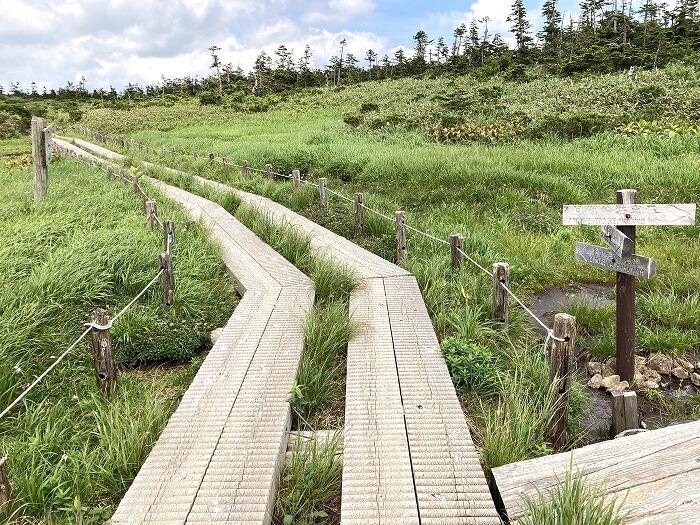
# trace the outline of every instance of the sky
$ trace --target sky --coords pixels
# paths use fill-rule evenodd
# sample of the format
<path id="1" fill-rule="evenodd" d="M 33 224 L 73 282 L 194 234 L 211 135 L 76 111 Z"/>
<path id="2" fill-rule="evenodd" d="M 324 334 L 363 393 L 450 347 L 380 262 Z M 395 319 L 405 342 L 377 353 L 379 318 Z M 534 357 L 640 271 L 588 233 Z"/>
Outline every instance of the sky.
<path id="1" fill-rule="evenodd" d="M 85 75 L 88 89 L 113 86 L 119 90 L 129 82 L 142 84 L 159 82 L 161 77 L 204 76 L 211 72 L 207 48 L 213 44 L 221 47 L 221 61 L 249 70 L 261 49 L 272 55 L 279 44 L 285 44 L 298 57 L 307 43 L 311 46 L 316 67 L 322 67 L 338 50 L 338 42 L 345 37 L 350 51 L 363 60 L 367 49 L 372 48 L 381 56 L 392 53 L 400 46 L 412 48 L 412 36 L 419 29 L 426 31 L 431 39 L 442 35 L 449 44 L 453 29 L 461 23 L 488 17 L 491 33 L 499 32 L 510 42 L 513 38 L 507 31 L 511 0 L 295 0 L 0 0 L 0 83 L 6 90 L 12 82 L 19 82 L 25 90 L 33 80 L 39 89 L 60 87 Z M 525 0 L 529 18 L 537 27 L 542 0 Z M 576 0 L 560 0 L 560 9 L 565 12 L 575 9 Z"/>

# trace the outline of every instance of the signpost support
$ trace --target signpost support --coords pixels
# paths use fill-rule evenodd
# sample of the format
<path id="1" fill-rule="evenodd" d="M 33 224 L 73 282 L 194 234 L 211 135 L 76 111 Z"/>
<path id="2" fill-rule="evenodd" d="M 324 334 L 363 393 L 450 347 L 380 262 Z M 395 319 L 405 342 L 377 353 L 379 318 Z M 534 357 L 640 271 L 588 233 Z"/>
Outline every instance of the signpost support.
<path id="1" fill-rule="evenodd" d="M 616 359 L 617 371 L 621 380 L 630 382 L 634 379 L 635 361 L 635 320 L 636 310 L 635 306 L 636 280 L 635 276 L 617 272 L 616 277 Z M 631 189 L 617 190 L 617 204 L 635 204 L 636 190 Z M 632 255 L 635 251 L 636 235 L 636 226 L 632 225 L 618 226 L 618 229 L 632 241 Z"/>

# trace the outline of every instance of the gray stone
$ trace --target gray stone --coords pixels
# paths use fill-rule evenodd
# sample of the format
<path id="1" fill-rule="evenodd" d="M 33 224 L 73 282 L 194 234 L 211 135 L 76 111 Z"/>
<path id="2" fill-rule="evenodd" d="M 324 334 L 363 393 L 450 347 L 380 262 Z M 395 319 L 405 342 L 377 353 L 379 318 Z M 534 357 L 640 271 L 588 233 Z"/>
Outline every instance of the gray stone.
<path id="1" fill-rule="evenodd" d="M 643 382 L 642 386 L 645 388 L 650 389 L 654 389 L 654 390 L 659 388 L 659 383 L 655 381 L 651 380 L 647 380 Z"/>
<path id="2" fill-rule="evenodd" d="M 677 378 L 680 379 L 688 379 L 689 375 L 689 373 L 683 368 L 679 366 L 672 369 L 671 374 Z"/>
<path id="3" fill-rule="evenodd" d="M 595 376 L 596 374 L 600 375 L 602 371 L 602 363 L 593 361 L 587 363 L 587 371 L 589 376 Z"/>
<path id="4" fill-rule="evenodd" d="M 698 386 L 700 386 L 700 374 L 696 373 L 692 373 L 690 376 L 691 381 L 693 385 Z"/>
<path id="5" fill-rule="evenodd" d="M 601 385 L 603 388 L 610 389 L 617 387 L 620 383 L 620 375 L 609 375 L 611 376 L 604 377 L 601 382 Z"/>
<path id="6" fill-rule="evenodd" d="M 648 368 L 649 368 L 658 372 L 665 375 L 670 375 L 673 363 L 672 359 L 664 354 L 660 353 L 653 353 L 649 358 L 646 364 Z"/>
<path id="7" fill-rule="evenodd" d="M 587 383 L 587 387 L 588 386 L 594 389 L 599 389 L 601 386 L 603 378 L 601 374 L 596 374 L 591 377 Z"/>

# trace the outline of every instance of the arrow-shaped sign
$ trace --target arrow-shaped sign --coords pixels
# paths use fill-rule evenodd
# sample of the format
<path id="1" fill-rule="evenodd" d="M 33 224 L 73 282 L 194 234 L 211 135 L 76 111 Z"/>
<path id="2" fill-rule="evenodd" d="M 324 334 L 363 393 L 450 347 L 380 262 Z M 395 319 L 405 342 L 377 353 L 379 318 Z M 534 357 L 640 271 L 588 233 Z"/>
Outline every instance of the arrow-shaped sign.
<path id="1" fill-rule="evenodd" d="M 601 227 L 601 239 L 620 257 L 626 257 L 632 254 L 634 250 L 634 242 L 626 235 L 614 226 L 607 225 Z"/>
<path id="2" fill-rule="evenodd" d="M 575 257 L 580 261 L 606 269 L 642 278 L 650 278 L 654 276 L 656 272 L 656 264 L 654 260 L 649 258 L 636 255 L 632 255 L 627 257 L 620 257 L 612 250 L 599 246 L 582 243 L 577 243 Z"/>
<path id="3" fill-rule="evenodd" d="M 563 225 L 598 225 L 602 226 L 611 224 L 619 226 L 636 225 L 659 226 L 678 226 L 695 224 L 696 204 L 621 204 L 619 205 L 564 205 L 563 212 Z"/>

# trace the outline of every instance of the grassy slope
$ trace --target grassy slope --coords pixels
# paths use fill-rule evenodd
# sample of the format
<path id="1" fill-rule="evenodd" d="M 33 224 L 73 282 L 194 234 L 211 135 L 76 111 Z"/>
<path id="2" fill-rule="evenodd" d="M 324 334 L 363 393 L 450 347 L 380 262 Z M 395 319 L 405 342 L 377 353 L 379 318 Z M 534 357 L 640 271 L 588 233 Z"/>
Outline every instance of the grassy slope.
<path id="1" fill-rule="evenodd" d="M 365 192 L 366 202 L 390 214 L 397 209 L 407 210 L 410 224 L 445 238 L 453 231 L 464 232 L 466 250 L 487 266 L 497 260 L 510 262 L 513 288 L 525 297 L 550 287 L 585 281 L 613 284 L 614 275 L 576 262 L 572 254 L 575 240 L 598 242 L 597 229 L 560 226 L 562 204 L 613 202 L 616 188 L 635 187 L 640 202 L 694 202 L 700 192 L 699 139 L 693 136 L 636 138 L 608 134 L 575 141 L 547 140 L 497 144 L 440 145 L 430 142 L 424 134 L 388 127 L 380 131 L 353 130 L 343 123 L 342 115 L 368 101 L 409 114 L 441 111 L 439 105 L 424 105 L 408 96 L 441 85 L 407 80 L 360 85 L 338 91 L 307 94 L 263 115 L 241 115 L 218 108 L 150 108 L 146 111 L 114 112 L 100 110 L 86 115 L 86 123 L 98 129 L 135 129 L 133 136 L 152 145 L 174 146 L 183 151 L 215 152 L 260 168 L 270 161 L 281 172 L 300 167 L 311 179 L 328 175 L 332 188 Z M 508 391 L 499 375 L 505 373 L 511 383 L 522 379 L 523 371 L 538 376 L 528 383 L 537 385 L 543 371 L 528 363 L 513 364 L 511 343 L 521 351 L 533 342 L 521 311 L 515 307 L 508 340 L 494 330 L 488 318 L 490 281 L 472 268 L 458 275 L 450 272 L 447 250 L 409 233 L 409 269 L 417 275 L 457 383 L 465 395 L 477 394 L 488 403 L 495 393 Z M 679 353 L 698 347 L 700 311 L 697 290 L 700 279 L 700 228 L 641 228 L 639 251 L 658 260 L 659 277 L 640 284 L 639 348 L 643 351 L 661 350 Z M 562 80 L 527 87 L 505 86 L 513 106 L 515 94 L 532 99 L 532 111 L 546 107 L 556 92 L 558 103 L 585 108 L 594 92 L 600 111 L 625 109 L 627 82 L 617 77 L 598 81 L 592 89 L 585 82 L 570 91 Z M 247 186 L 272 196 L 330 226 L 347 231 L 352 216 L 342 201 L 330 214 L 315 207 L 313 191 L 291 198 L 286 186 L 274 187 L 259 181 Z M 167 155 L 163 162 L 241 185 L 234 172 Z M 392 225 L 371 219 L 372 238 L 359 241 L 391 259 Z M 610 353 L 612 322 L 608 311 L 602 337 L 587 345 L 591 351 Z M 694 105 L 695 91 L 674 85 L 674 96 Z M 528 455 L 541 453 L 542 443 L 536 440 L 525 447 Z M 459 361 L 473 355 L 481 367 Z M 476 92 L 481 86 L 464 81 L 464 87 Z M 493 460 L 492 464 L 520 458 L 510 456 Z M 472 414 L 480 415 L 479 405 L 470 404 Z"/>
<path id="2" fill-rule="evenodd" d="M 173 252 L 177 278 L 176 304 L 172 310 L 162 308 L 158 285 L 116 323 L 111 333 L 121 363 L 164 362 L 160 365 L 123 370 L 115 397 L 108 404 L 98 396 L 87 344 L 80 345 L 29 397 L 0 422 L 0 449 L 9 456 L 9 475 L 13 490 L 14 515 L 17 522 L 76 523 L 102 523 L 122 496 L 201 362 L 196 354 L 207 347 L 209 330 L 226 322 L 234 306 L 234 293 L 215 246 L 208 241 L 205 230 L 163 199 L 158 199 L 160 216 L 177 221 L 178 245 Z M 140 205 L 130 189 L 106 181 L 102 172 L 65 158 L 51 164 L 49 200 L 35 207 L 31 201 L 31 177 L 28 166 L 8 169 L 0 158 L 1 193 L 0 224 L 0 407 L 5 405 L 80 334 L 80 323 L 88 320 L 94 308 L 108 306 L 113 313 L 129 301 L 156 273 L 156 254 L 162 250 L 162 232 L 148 230 Z M 165 361 L 178 360 L 181 365 Z"/>

